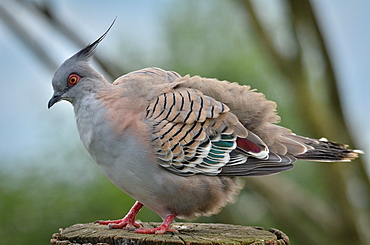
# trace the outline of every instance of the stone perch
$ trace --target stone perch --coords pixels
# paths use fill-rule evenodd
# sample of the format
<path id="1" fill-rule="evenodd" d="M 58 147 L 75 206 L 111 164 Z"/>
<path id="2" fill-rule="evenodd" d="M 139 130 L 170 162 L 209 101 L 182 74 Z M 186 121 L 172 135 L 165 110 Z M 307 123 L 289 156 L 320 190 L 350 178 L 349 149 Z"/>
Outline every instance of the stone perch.
<path id="1" fill-rule="evenodd" d="M 162 235 L 144 234 L 138 234 L 127 230 L 109 229 L 105 226 L 91 223 L 83 224 L 76 224 L 64 229 L 60 229 L 60 233 L 53 234 L 51 241 L 51 245 L 130 245 L 181 245 L 185 244 L 198 245 L 223 245 L 227 244 L 254 245 L 290 245 L 289 238 L 282 232 L 276 229 L 270 229 L 267 231 L 262 228 L 246 226 L 222 224 L 183 223 L 173 223 L 172 228 L 178 229 L 179 233 L 166 233 Z M 151 228 L 159 226 L 161 223 L 143 223 L 144 228 Z"/>

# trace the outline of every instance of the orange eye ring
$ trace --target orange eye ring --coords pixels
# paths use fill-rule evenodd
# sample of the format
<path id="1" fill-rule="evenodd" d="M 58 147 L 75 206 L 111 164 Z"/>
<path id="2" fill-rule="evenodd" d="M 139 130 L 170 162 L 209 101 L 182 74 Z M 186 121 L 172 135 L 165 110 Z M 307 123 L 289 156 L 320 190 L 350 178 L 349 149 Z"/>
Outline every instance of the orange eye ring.
<path id="1" fill-rule="evenodd" d="M 77 84 L 81 77 L 79 75 L 75 74 L 71 74 L 70 76 L 69 74 L 68 81 L 68 86 L 71 87 Z"/>

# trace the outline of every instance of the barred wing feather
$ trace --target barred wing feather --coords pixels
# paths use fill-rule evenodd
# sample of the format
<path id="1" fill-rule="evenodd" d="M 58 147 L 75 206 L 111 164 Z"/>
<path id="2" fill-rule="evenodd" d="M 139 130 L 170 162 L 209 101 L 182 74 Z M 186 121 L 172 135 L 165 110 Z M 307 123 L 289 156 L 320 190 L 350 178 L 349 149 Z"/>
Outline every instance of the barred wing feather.
<path id="1" fill-rule="evenodd" d="M 272 160 L 269 156 L 269 151 L 265 143 L 257 136 L 245 128 L 234 114 L 230 112 L 228 106 L 210 97 L 205 95 L 199 90 L 188 88 L 183 88 L 161 94 L 150 103 L 146 109 L 146 121 L 151 126 L 152 132 L 152 144 L 159 159 L 159 164 L 178 175 L 190 175 L 197 174 L 216 175 L 222 173 L 223 167 L 232 168 L 231 166 L 238 165 L 240 166 L 248 164 L 249 159 L 257 159 L 262 162 L 271 160 L 267 163 L 271 165 Z M 241 173 L 245 173 L 246 169 L 240 169 Z"/>

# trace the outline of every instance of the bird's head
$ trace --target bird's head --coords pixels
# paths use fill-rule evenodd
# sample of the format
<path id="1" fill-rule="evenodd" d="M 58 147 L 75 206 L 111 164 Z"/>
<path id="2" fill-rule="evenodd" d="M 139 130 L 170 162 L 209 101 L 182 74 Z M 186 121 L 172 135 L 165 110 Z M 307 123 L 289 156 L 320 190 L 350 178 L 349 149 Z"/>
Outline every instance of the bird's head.
<path id="1" fill-rule="evenodd" d="M 51 108 L 53 105 L 61 100 L 65 100 L 69 101 L 73 103 L 75 99 L 83 96 L 84 92 L 90 90 L 100 82 L 104 79 L 102 75 L 96 71 L 90 66 L 89 61 L 93 54 L 98 44 L 104 39 L 108 32 L 114 24 L 115 19 L 106 32 L 95 41 L 75 54 L 64 62 L 55 72 L 52 80 L 52 84 L 54 92 L 52 97 L 48 103 L 48 108 Z"/>

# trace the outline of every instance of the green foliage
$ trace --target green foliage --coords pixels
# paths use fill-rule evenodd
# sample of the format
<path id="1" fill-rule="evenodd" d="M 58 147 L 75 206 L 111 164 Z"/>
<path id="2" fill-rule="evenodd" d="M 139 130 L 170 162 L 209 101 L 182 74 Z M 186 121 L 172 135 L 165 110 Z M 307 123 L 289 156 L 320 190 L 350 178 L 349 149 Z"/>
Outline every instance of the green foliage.
<path id="1" fill-rule="evenodd" d="M 247 84 L 265 94 L 267 98 L 277 102 L 279 114 L 283 119 L 281 125 L 291 128 L 297 133 L 309 136 L 319 131 L 311 128 L 318 126 L 308 123 L 302 115 L 306 108 L 298 107 L 300 96 L 288 75 L 284 73 L 265 50 L 261 46 L 257 33 L 240 1 L 207 1 L 181 1 L 173 4 L 173 12 L 163 12 L 163 40 L 153 50 L 141 52 L 134 41 L 124 41 L 121 49 L 125 51 L 125 61 L 120 57 L 114 62 L 125 70 L 153 66 L 176 71 L 182 75 L 188 74 L 214 78 Z M 3 244 L 46 244 L 53 234 L 61 227 L 66 227 L 76 223 L 89 222 L 99 219 L 120 219 L 129 209 L 134 201 L 114 186 L 104 177 L 83 148 L 81 142 L 69 142 L 70 148 L 60 147 L 64 151 L 58 152 L 50 147 L 49 153 L 42 154 L 32 159 L 11 159 L 10 165 L 24 160 L 28 164 L 11 170 L 0 172 L 0 236 Z M 280 183 L 273 177 L 250 178 L 237 203 L 226 207 L 216 216 L 199 218 L 198 222 L 218 222 L 280 228 L 299 244 L 329 244 L 333 238 L 332 244 L 346 244 L 342 240 L 347 234 L 341 232 L 343 227 L 348 228 L 338 203 L 346 198 L 346 189 L 330 174 L 336 171 L 332 166 L 316 163 L 299 162 L 293 170 L 282 174 Z M 139 214 L 138 218 L 144 221 L 160 221 L 159 216 L 144 208 Z M 320 90 L 328 91 L 320 77 L 315 76 L 310 82 L 310 92 L 315 85 Z M 325 101 L 325 94 L 321 92 L 312 96 L 319 101 Z M 348 206 L 349 212 L 361 214 L 354 206 Z M 357 197 L 362 199 L 360 191 Z M 352 167 L 346 164 L 347 170 Z"/>
<path id="2" fill-rule="evenodd" d="M 13 172 L 1 173 L 0 178 L 0 235 L 3 244 L 46 244 L 52 234 L 57 232 L 60 227 L 67 227 L 76 223 L 92 222 L 99 219 L 115 219 L 122 218 L 130 208 L 135 201 L 122 192 L 107 180 L 97 169 L 91 178 L 86 179 L 82 176 L 79 177 L 74 171 L 79 171 L 76 167 L 70 166 L 67 168 L 72 172 L 63 174 L 72 175 L 74 179 L 68 178 L 64 178 L 57 173 L 53 172 L 53 168 L 40 167 L 26 167 L 21 174 Z M 159 221 L 160 219 L 157 215 L 144 209 L 139 215 L 143 220 L 154 221 Z M 70 165 L 78 165 L 78 162 L 62 162 L 59 164 Z M 85 162 L 83 168 L 94 168 Z M 36 162 L 30 161 L 31 166 L 39 165 Z M 81 159 L 87 156 L 81 155 Z"/>

